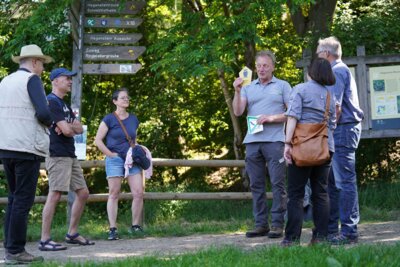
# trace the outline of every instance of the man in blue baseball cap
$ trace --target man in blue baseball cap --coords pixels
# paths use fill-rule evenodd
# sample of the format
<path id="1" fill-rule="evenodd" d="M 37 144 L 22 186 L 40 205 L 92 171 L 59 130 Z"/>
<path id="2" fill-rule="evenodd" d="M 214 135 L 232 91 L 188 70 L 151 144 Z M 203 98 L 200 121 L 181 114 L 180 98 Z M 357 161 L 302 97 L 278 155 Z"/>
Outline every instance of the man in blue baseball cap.
<path id="1" fill-rule="evenodd" d="M 70 77 L 77 75 L 77 72 L 73 71 L 69 71 L 68 69 L 64 68 L 55 68 L 57 69 L 53 69 L 50 75 L 50 80 L 52 81 L 57 78 L 61 76 L 65 76 Z"/>
<path id="2" fill-rule="evenodd" d="M 74 191 L 76 194 L 76 198 L 72 206 L 70 224 L 65 240 L 67 243 L 83 245 L 92 245 L 95 243 L 83 237 L 78 232 L 78 226 L 89 192 L 84 178 L 82 169 L 75 154 L 74 136 L 83 133 L 83 127 L 72 111 L 71 107 L 62 100 L 71 91 L 72 79 L 77 73 L 64 68 L 57 68 L 52 71 L 50 75 L 50 79 L 52 83 L 52 91 L 47 97 L 52 114 L 54 123 L 50 131 L 50 157 L 46 157 L 46 168 L 48 171 L 49 189 L 49 193 L 43 210 L 41 239 L 39 243 L 39 250 L 44 251 L 57 251 L 67 249 L 62 244 L 54 242 L 50 237 L 51 225 L 57 205 L 63 192 Z"/>

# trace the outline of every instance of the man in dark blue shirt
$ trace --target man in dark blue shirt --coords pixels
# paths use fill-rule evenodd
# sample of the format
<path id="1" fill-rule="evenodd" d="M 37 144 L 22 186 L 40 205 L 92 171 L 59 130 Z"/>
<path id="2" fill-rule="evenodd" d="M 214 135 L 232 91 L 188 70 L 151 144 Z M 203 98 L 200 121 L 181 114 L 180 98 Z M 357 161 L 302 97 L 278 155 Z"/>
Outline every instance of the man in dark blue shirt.
<path id="1" fill-rule="evenodd" d="M 83 237 L 78 234 L 78 226 L 89 192 L 84 178 L 82 169 L 75 155 L 74 136 L 82 133 L 83 129 L 82 125 L 76 118 L 72 111 L 71 107 L 62 100 L 71 91 L 72 81 L 72 77 L 78 73 L 62 68 L 57 68 L 52 71 L 49 78 L 52 82 L 52 92 L 47 96 L 54 123 L 51 129 L 50 140 L 50 157 L 46 157 L 46 167 L 48 171 L 49 181 L 49 193 L 43 210 L 41 239 L 39 243 L 39 249 L 43 251 L 56 251 L 66 249 L 66 247 L 51 240 L 50 234 L 52 221 L 56 208 L 61 196 L 62 192 L 74 191 L 76 194 L 76 198 L 72 206 L 70 223 L 67 235 L 65 239 L 67 243 L 86 245 L 93 245 L 94 243 Z"/>

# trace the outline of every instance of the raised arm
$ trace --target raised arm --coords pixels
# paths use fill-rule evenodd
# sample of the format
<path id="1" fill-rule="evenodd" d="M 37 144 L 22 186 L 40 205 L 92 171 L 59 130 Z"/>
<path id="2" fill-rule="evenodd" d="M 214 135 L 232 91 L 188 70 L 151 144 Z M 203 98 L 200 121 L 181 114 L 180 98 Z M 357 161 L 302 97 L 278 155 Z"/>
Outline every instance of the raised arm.
<path id="1" fill-rule="evenodd" d="M 235 90 L 234 96 L 232 104 L 234 113 L 236 116 L 240 116 L 243 114 L 247 104 L 247 99 L 241 96 L 240 92 L 241 92 L 243 80 L 239 77 L 234 81 L 233 86 Z"/>

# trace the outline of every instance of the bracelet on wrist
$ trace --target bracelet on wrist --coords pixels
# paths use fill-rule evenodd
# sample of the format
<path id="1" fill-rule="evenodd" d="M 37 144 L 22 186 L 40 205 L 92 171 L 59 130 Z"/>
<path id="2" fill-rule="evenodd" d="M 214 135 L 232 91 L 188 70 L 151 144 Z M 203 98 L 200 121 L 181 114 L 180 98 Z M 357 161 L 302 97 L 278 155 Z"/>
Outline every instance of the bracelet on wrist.
<path id="1" fill-rule="evenodd" d="M 289 141 L 285 141 L 284 143 L 288 145 L 292 145 L 293 144 Z"/>

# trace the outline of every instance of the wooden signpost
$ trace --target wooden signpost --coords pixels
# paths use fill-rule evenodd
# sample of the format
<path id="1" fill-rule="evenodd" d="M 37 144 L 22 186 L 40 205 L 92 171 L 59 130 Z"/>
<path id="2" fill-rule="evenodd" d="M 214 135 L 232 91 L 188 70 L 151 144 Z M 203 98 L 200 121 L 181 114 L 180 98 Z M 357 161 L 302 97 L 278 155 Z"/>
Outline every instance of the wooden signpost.
<path id="1" fill-rule="evenodd" d="M 113 0 L 73 0 L 71 6 L 68 16 L 71 24 L 71 33 L 74 44 L 73 49 L 73 68 L 78 74 L 73 80 L 73 84 L 71 98 L 71 105 L 74 111 L 78 114 L 80 113 L 82 86 L 82 74 L 99 75 L 125 75 L 134 74 L 140 70 L 142 65 L 134 61 L 146 51 L 146 47 L 134 45 L 142 38 L 142 34 L 135 32 L 137 28 L 144 20 L 136 15 L 145 7 L 146 1 L 125 1 L 121 2 Z"/>
<path id="2" fill-rule="evenodd" d="M 135 62 L 147 49 L 143 46 L 138 46 L 134 45 L 142 38 L 142 34 L 133 31 L 143 22 L 142 18 L 136 16 L 146 5 L 146 1 L 127 1 L 121 2 L 117 1 L 97 0 L 75 0 L 71 6 L 70 17 L 72 31 L 71 32 L 74 42 L 82 44 L 82 48 L 79 52 L 81 59 L 81 64 L 78 70 L 84 74 L 99 75 L 135 74 L 143 66 Z M 83 33 L 80 35 L 76 29 L 78 24 Z M 80 24 L 78 18 L 80 14 Z"/>
<path id="3" fill-rule="evenodd" d="M 79 116 L 81 108 L 82 82 L 82 78 L 83 74 L 101 75 L 121 75 L 134 74 L 141 68 L 141 64 L 133 62 L 147 50 L 144 46 L 131 46 L 142 38 L 142 34 L 132 32 L 142 23 L 143 19 L 132 15 L 138 14 L 142 10 L 146 3 L 145 1 L 125 1 L 122 3 L 115 1 L 105 1 L 73 0 L 71 6 L 69 17 L 71 24 L 71 33 L 74 41 L 73 48 L 73 70 L 78 73 L 73 79 L 73 83 L 71 95 L 71 106 L 74 112 Z M 69 224 L 71 208 L 75 198 L 75 194 L 69 191 L 68 198 L 67 219 Z M 118 64 L 114 62 L 118 60 Z"/>

